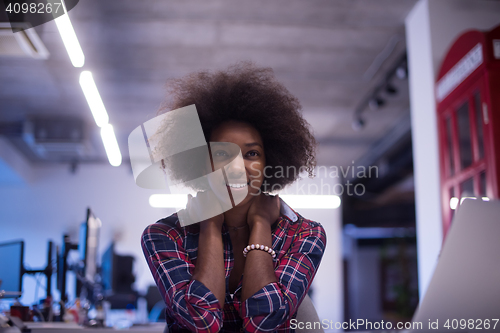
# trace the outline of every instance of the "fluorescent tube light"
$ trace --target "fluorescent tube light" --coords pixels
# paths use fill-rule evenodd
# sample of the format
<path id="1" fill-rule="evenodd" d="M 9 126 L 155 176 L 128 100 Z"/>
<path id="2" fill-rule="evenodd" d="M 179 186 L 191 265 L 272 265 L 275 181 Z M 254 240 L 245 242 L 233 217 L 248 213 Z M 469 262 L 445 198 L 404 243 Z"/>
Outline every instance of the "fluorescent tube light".
<path id="1" fill-rule="evenodd" d="M 82 71 L 79 81 L 85 96 L 94 118 L 97 126 L 102 127 L 109 122 L 109 117 L 106 110 L 96 86 L 91 71 Z"/>
<path id="2" fill-rule="evenodd" d="M 294 209 L 335 209 L 340 207 L 341 201 L 340 197 L 335 195 L 279 195 L 283 200 Z"/>
<path id="3" fill-rule="evenodd" d="M 333 195 L 279 195 L 283 200 L 293 208 L 312 209 L 335 209 L 339 207 L 341 202 L 340 197 Z M 156 208 L 176 208 L 185 207 L 187 203 L 187 195 L 181 194 L 154 194 L 150 196 L 149 201 L 150 206 Z"/>
<path id="4" fill-rule="evenodd" d="M 101 136 L 107 156 L 109 161 L 111 165 L 116 167 L 120 165 L 122 161 L 122 157 L 116 138 L 113 128 L 111 124 L 107 124 L 101 128 Z"/>
<path id="5" fill-rule="evenodd" d="M 82 67 L 85 61 L 85 57 L 77 38 L 77 37 L 70 20 L 63 0 L 62 5 L 59 10 L 64 10 L 64 14 L 58 17 L 54 20 L 61 36 L 64 45 L 67 51 L 71 61 L 74 67 Z"/>
<path id="6" fill-rule="evenodd" d="M 149 201 L 150 206 L 154 208 L 177 208 L 186 207 L 188 199 L 187 195 L 183 194 L 154 194 L 150 196 Z"/>

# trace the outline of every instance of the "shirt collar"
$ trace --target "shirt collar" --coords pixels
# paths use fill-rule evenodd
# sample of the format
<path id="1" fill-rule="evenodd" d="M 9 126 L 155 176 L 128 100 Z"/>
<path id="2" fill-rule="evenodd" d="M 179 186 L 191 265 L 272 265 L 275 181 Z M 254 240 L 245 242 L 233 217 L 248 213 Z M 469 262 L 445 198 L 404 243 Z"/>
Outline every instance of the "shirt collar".
<path id="1" fill-rule="evenodd" d="M 298 217 L 294 211 L 280 198 L 280 214 L 283 215 L 289 219 L 293 222 L 296 222 L 298 219 Z"/>

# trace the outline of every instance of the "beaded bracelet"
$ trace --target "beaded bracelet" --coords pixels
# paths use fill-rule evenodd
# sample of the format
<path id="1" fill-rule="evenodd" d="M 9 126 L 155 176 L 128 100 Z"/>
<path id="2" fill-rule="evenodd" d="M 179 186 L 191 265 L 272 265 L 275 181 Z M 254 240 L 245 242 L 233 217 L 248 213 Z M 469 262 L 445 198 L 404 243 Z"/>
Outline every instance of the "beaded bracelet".
<path id="1" fill-rule="evenodd" d="M 270 247 L 262 245 L 256 244 L 251 244 L 244 248 L 243 253 L 244 257 L 246 257 L 249 251 L 253 250 L 255 249 L 264 251 L 268 253 L 272 256 L 273 260 L 276 256 L 276 254 L 274 250 Z"/>

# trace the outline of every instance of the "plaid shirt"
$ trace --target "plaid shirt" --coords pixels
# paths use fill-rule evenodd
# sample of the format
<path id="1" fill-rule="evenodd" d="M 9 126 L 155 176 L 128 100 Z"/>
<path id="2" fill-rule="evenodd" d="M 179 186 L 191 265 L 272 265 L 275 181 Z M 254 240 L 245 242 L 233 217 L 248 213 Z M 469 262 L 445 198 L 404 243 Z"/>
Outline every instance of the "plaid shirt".
<path id="1" fill-rule="evenodd" d="M 202 283 L 192 278 L 197 257 L 199 229 L 199 224 L 180 227 L 177 215 L 174 214 L 147 227 L 142 236 L 142 248 L 156 283 L 166 304 L 166 317 L 170 332 L 291 332 L 290 319 L 295 318 L 298 307 L 309 288 L 320 263 L 326 244 L 326 235 L 322 226 L 318 223 L 303 218 L 282 202 L 282 209 L 279 219 L 272 225 L 272 247 L 276 251 L 275 272 L 278 282 L 270 283 L 250 297 L 242 304 L 241 299 L 242 279 L 232 296 L 228 291 L 228 281 L 234 262 L 229 233 L 224 223 L 222 230 L 226 284 L 226 296 L 223 310 L 214 294 Z"/>

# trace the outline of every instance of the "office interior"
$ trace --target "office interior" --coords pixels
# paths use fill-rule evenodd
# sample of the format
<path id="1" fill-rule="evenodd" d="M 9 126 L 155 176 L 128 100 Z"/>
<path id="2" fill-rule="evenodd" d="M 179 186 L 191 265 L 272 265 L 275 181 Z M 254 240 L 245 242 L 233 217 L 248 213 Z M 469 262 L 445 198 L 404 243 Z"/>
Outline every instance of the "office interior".
<path id="1" fill-rule="evenodd" d="M 251 1 L 180 1 L 82 0 L 61 17 L 15 33 L 1 3 L 0 24 L 0 277 L 0 313 L 17 315 L 32 321 L 51 321 L 122 328 L 164 322 L 164 305 L 141 250 L 140 237 L 146 226 L 175 212 L 165 191 L 140 188 L 135 183 L 128 150 L 128 135 L 138 126 L 154 117 L 165 97 L 165 81 L 200 70 L 218 70 L 243 60 L 273 69 L 276 76 L 300 101 L 318 143 L 316 179 L 305 178 L 283 190 L 280 197 L 303 216 L 321 223 L 329 237 L 325 253 L 309 293 L 320 321 L 343 322 L 358 320 L 409 322 L 427 290 L 455 211 L 466 197 L 485 201 L 498 199 L 499 166 L 500 94 L 500 0 L 421 0 Z M 456 82 L 442 84 L 447 73 L 474 49 L 453 45 L 470 30 L 480 31 L 493 56 L 484 59 Z M 106 117 L 96 117 L 86 83 L 99 95 Z M 471 74 L 479 83 L 482 72 L 490 78 L 482 83 L 465 87 Z M 457 115 L 450 116 L 449 106 L 457 101 Z M 5 285 L 14 285 L 16 290 L 5 290 Z M 325 332 L 344 330 L 328 327 Z M 490 41 L 490 31 L 497 33 Z"/>

